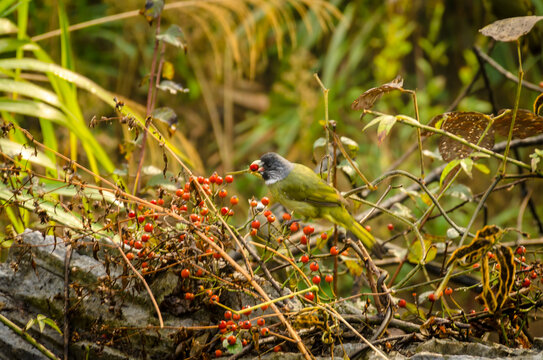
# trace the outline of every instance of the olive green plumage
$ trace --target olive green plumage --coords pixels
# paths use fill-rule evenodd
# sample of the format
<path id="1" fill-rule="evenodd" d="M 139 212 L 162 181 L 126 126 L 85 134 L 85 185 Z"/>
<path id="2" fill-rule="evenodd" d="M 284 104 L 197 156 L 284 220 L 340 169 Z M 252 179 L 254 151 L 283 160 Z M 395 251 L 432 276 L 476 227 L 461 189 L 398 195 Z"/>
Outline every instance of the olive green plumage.
<path id="1" fill-rule="evenodd" d="M 345 207 L 347 203 L 337 190 L 329 185 L 309 168 L 303 165 L 292 163 L 275 153 L 266 153 L 259 161 L 259 170 L 269 189 L 273 198 L 296 214 L 305 218 L 322 218 L 343 227 L 354 234 L 367 248 L 372 249 L 376 241 L 372 235 L 352 217 Z"/>

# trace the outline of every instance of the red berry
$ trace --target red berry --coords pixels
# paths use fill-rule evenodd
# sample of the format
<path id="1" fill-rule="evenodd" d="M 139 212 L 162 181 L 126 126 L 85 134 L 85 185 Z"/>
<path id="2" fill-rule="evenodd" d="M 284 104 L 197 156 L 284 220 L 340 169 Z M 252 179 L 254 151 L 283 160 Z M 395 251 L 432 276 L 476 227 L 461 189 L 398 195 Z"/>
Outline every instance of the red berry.
<path id="1" fill-rule="evenodd" d="M 273 351 L 277 353 L 277 352 L 281 351 L 281 347 L 280 345 L 276 345 L 275 347 L 274 345 Z"/>
<path id="2" fill-rule="evenodd" d="M 218 194 L 220 198 L 224 198 L 226 197 L 228 193 L 227 192 L 225 189 L 221 189 L 223 190 L 220 190 Z"/>
<path id="3" fill-rule="evenodd" d="M 177 189 L 175 194 L 176 194 L 177 197 L 181 197 L 184 193 L 184 190 L 182 189 Z"/>
<path id="4" fill-rule="evenodd" d="M 335 256 L 339 254 L 339 250 L 337 246 L 332 246 L 330 249 L 330 254 L 333 256 Z"/>
<path id="5" fill-rule="evenodd" d="M 193 213 L 190 215 L 190 219 L 192 222 L 196 222 L 200 220 L 200 218 L 197 214 Z"/>
<path id="6" fill-rule="evenodd" d="M 524 278 L 523 283 L 522 281 L 522 286 L 526 288 L 530 286 L 531 282 L 529 278 Z"/>
<path id="7" fill-rule="evenodd" d="M 130 252 L 131 253 L 127 253 L 126 255 L 127 259 L 131 261 L 132 260 L 134 259 L 134 254 Z"/>
<path id="8" fill-rule="evenodd" d="M 234 180 L 233 176 L 231 175 L 226 175 L 225 177 L 225 181 L 228 183 L 232 183 Z"/>
<path id="9" fill-rule="evenodd" d="M 202 216 L 206 216 L 209 212 L 209 209 L 207 207 L 203 207 L 200 211 L 200 213 Z"/>
<path id="10" fill-rule="evenodd" d="M 203 270 L 200 268 L 199 268 L 196 273 L 195 276 L 200 277 L 203 275 Z"/>
<path id="11" fill-rule="evenodd" d="M 232 319 L 236 321 L 238 321 L 240 319 L 241 315 L 236 313 L 235 312 L 232 316 Z"/>
<path id="12" fill-rule="evenodd" d="M 263 212 L 263 216 L 265 217 L 269 217 L 268 216 L 272 215 L 272 212 L 269 210 L 267 210 Z"/>
<path id="13" fill-rule="evenodd" d="M 285 221 L 287 221 L 291 220 L 291 215 L 289 213 L 285 213 L 282 215 L 282 219 Z"/>
<path id="14" fill-rule="evenodd" d="M 265 319 L 263 318 L 258 318 L 257 321 L 257 325 L 260 326 L 264 326 L 265 324 Z"/>
<path id="15" fill-rule="evenodd" d="M 264 326 L 261 330 L 261 335 L 263 336 L 267 336 L 269 333 L 269 328 L 265 327 Z"/>
<path id="16" fill-rule="evenodd" d="M 256 236 L 257 234 L 257 229 L 252 229 L 250 233 L 251 236 Z"/>
<path id="17" fill-rule="evenodd" d="M 478 263 L 474 263 L 476 264 L 473 264 L 472 268 L 473 266 L 473 269 L 476 269 L 480 267 L 480 264 Z"/>
<path id="18" fill-rule="evenodd" d="M 153 199 L 153 200 L 150 201 L 151 204 L 156 205 L 157 203 L 157 201 Z"/>
<path id="19" fill-rule="evenodd" d="M 293 222 L 290 226 L 290 231 L 293 233 L 298 231 L 299 229 L 299 223 L 295 222 Z"/>
<path id="20" fill-rule="evenodd" d="M 391 223 L 390 222 L 387 226 L 388 230 L 392 231 L 393 229 L 394 231 L 394 225 Z"/>
<path id="21" fill-rule="evenodd" d="M 260 224 L 259 220 L 254 220 L 253 222 L 252 220 L 251 227 L 251 228 L 255 229 L 259 229 L 260 228 Z"/>
<path id="22" fill-rule="evenodd" d="M 306 245 L 308 241 L 307 237 L 304 235 L 303 234 L 300 238 L 300 242 L 302 245 Z"/>
<path id="23" fill-rule="evenodd" d="M 232 312 L 230 311 L 225 311 L 224 316 L 224 317 L 226 320 L 230 320 L 232 317 Z"/>
<path id="24" fill-rule="evenodd" d="M 131 218 L 135 218 L 136 216 L 136 215 L 135 211 L 131 211 L 128 213 L 128 217 Z"/>
<path id="25" fill-rule="evenodd" d="M 160 198 L 157 200 L 157 204 L 160 206 L 163 206 L 164 204 L 164 199 Z"/>
<path id="26" fill-rule="evenodd" d="M 198 175 L 197 180 L 199 184 L 203 184 L 204 182 L 204 178 L 203 176 L 199 176 Z"/>
<path id="27" fill-rule="evenodd" d="M 453 289 L 449 287 L 448 286 L 445 290 L 445 294 L 447 295 L 451 295 L 453 291 Z"/>
<path id="28" fill-rule="evenodd" d="M 372 228 L 370 227 L 372 226 L 366 225 L 365 228 L 368 232 L 371 232 Z"/>
<path id="29" fill-rule="evenodd" d="M 235 344 L 237 340 L 235 336 L 234 335 L 230 335 L 227 340 L 230 345 L 234 345 Z"/>
<path id="30" fill-rule="evenodd" d="M 252 207 L 256 207 L 258 204 L 259 203 L 255 200 L 251 200 L 250 202 L 250 206 Z"/>
<path id="31" fill-rule="evenodd" d="M 260 308 L 263 312 L 267 310 L 269 306 L 270 305 L 265 304 L 267 305 L 264 305 Z"/>
<path id="32" fill-rule="evenodd" d="M 406 307 L 406 303 L 407 304 L 405 299 L 401 299 L 398 301 L 398 305 L 401 309 L 402 308 Z"/>
<path id="33" fill-rule="evenodd" d="M 248 317 L 252 312 L 252 310 L 250 310 L 246 312 L 243 314 Z M 249 308 L 249 306 L 243 306 L 242 309 L 243 310 L 247 308 Z"/>
<path id="34" fill-rule="evenodd" d="M 142 249 L 143 245 L 142 246 L 142 242 L 138 241 L 137 240 L 134 244 L 134 248 L 138 249 L 138 250 Z"/>
<path id="35" fill-rule="evenodd" d="M 429 301 L 434 302 L 436 301 L 436 295 L 434 293 L 430 293 L 428 297 Z"/>
<path id="36" fill-rule="evenodd" d="M 318 271 L 319 267 L 319 266 L 317 262 L 312 262 L 310 265 L 310 270 L 313 271 Z"/>
<path id="37" fill-rule="evenodd" d="M 219 296 L 217 295 L 212 295 L 210 298 L 210 303 L 213 304 L 214 304 L 219 302 Z"/>
<path id="38" fill-rule="evenodd" d="M 261 199 L 261 203 L 265 206 L 269 205 L 270 201 L 268 197 L 264 197 Z"/>
<path id="39" fill-rule="evenodd" d="M 220 253 L 216 252 L 214 252 L 212 256 L 214 257 L 212 258 L 218 259 L 222 258 L 222 255 Z"/>
<path id="40" fill-rule="evenodd" d="M 215 352 L 215 357 L 217 357 L 217 358 L 222 356 L 222 354 L 223 354 L 221 349 L 216 349 Z"/>
<path id="41" fill-rule="evenodd" d="M 313 293 L 314 292 L 307 292 L 307 294 L 306 292 L 304 296 L 307 300 L 312 301 L 313 301 L 315 296 Z"/>
<path id="42" fill-rule="evenodd" d="M 182 195 L 182 199 L 187 201 L 190 200 L 191 195 L 190 192 L 186 192 Z"/>
<path id="43" fill-rule="evenodd" d="M 145 220 L 145 216 L 141 215 L 139 216 L 138 217 L 138 221 L 139 223 L 143 223 Z"/>
<path id="44" fill-rule="evenodd" d="M 146 223 L 144 227 L 144 231 L 148 232 L 152 232 L 153 230 L 153 224 L 151 223 Z"/>
<path id="45" fill-rule="evenodd" d="M 242 328 L 245 329 L 249 329 L 253 326 L 252 325 L 251 321 L 247 320 L 246 319 L 243 323 L 243 324 Z"/>
<path id="46" fill-rule="evenodd" d="M 487 257 L 490 259 L 493 259 L 494 258 L 494 254 L 492 252 L 488 251 L 487 253 Z"/>
<path id="47" fill-rule="evenodd" d="M 237 205 L 239 202 L 239 198 L 237 196 L 233 196 L 230 198 L 230 202 L 232 206 Z"/>
<path id="48" fill-rule="evenodd" d="M 312 282 L 317 285 L 320 284 L 321 280 L 321 277 L 319 275 L 315 275 L 312 279 Z"/>
<path id="49" fill-rule="evenodd" d="M 516 249 L 516 253 L 519 255 L 524 255 L 526 252 L 526 248 L 524 246 L 520 246 Z"/>
<path id="50" fill-rule="evenodd" d="M 328 238 L 328 234 L 324 232 L 320 234 L 320 236 L 322 240 L 326 240 Z"/>
<path id="51" fill-rule="evenodd" d="M 221 185 L 223 182 L 223 178 L 221 176 L 217 176 L 215 182 L 217 185 Z"/>
<path id="52" fill-rule="evenodd" d="M 302 255 L 300 259 L 301 262 L 305 264 L 306 263 L 310 260 L 309 259 L 308 255 Z"/>
<path id="53" fill-rule="evenodd" d="M 530 276 L 532 279 L 536 279 L 538 275 L 537 274 L 535 271 L 532 271 L 530 275 Z"/>
<path id="54" fill-rule="evenodd" d="M 242 341 L 242 346 L 246 346 L 247 345 L 247 341 L 248 340 L 244 339 Z"/>
<path id="55" fill-rule="evenodd" d="M 189 269 L 186 268 L 181 271 L 181 277 L 186 279 L 190 277 L 190 273 Z"/>
<path id="56" fill-rule="evenodd" d="M 182 205 L 179 207 L 179 211 L 182 212 L 186 212 L 188 209 L 187 205 Z"/>
<path id="57" fill-rule="evenodd" d="M 326 275 L 325 278 L 325 282 L 330 283 L 333 281 L 333 276 L 331 275 Z"/>
<path id="58" fill-rule="evenodd" d="M 221 320 L 218 325 L 218 328 L 221 329 L 226 329 L 227 325 L 226 321 L 225 320 Z"/>
<path id="59" fill-rule="evenodd" d="M 146 242 L 150 239 L 150 235 L 148 234 L 142 234 L 141 239 L 142 242 Z"/>
<path id="60" fill-rule="evenodd" d="M 220 210 L 221 214 L 224 216 L 226 216 L 227 215 L 229 211 L 228 207 L 222 207 Z"/>
<path id="61" fill-rule="evenodd" d="M 270 223 L 273 223 L 276 219 L 274 215 L 272 214 L 267 217 L 267 221 Z"/>
<path id="62" fill-rule="evenodd" d="M 193 300 L 195 296 L 193 293 L 188 292 L 186 293 L 185 294 L 185 299 L 191 301 L 189 300 Z"/>
<path id="63" fill-rule="evenodd" d="M 314 232 L 314 228 L 311 226 L 308 225 L 303 228 L 303 231 L 305 235 L 309 235 L 313 233 Z"/>

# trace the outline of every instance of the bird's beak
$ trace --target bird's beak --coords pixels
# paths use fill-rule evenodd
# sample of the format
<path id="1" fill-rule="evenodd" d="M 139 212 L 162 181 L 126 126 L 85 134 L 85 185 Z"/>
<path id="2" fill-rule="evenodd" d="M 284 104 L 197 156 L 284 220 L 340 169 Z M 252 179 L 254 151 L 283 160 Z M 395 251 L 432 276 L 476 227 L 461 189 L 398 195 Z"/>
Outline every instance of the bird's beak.
<path id="1" fill-rule="evenodd" d="M 261 160 L 256 160 L 252 162 L 250 168 L 255 170 L 251 172 L 254 175 L 260 177 L 262 176 L 262 172 L 264 171 L 264 167 L 263 169 Z"/>

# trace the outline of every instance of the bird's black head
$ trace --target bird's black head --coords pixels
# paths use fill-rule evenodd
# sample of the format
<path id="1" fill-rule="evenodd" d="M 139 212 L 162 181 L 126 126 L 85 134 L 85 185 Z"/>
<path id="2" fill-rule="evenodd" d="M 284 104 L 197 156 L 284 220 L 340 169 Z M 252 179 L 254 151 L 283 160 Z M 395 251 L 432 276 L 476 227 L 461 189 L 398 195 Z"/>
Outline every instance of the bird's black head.
<path id="1" fill-rule="evenodd" d="M 260 160 L 257 160 L 259 167 L 258 171 L 259 171 L 266 183 L 268 185 L 272 184 L 285 178 L 290 172 L 294 166 L 293 164 L 281 156 L 273 152 L 269 152 L 261 156 Z"/>

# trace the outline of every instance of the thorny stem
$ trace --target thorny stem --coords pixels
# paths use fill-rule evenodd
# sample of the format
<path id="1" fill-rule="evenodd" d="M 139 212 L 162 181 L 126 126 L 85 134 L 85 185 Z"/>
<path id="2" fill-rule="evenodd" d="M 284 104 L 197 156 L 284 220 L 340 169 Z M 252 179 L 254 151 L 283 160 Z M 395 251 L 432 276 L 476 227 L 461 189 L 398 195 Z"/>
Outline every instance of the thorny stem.
<path id="1" fill-rule="evenodd" d="M 522 66 L 522 59 L 521 52 L 520 39 L 517 39 L 517 50 L 519 66 L 518 75 L 518 82 L 516 95 L 510 127 L 506 147 L 504 153 L 503 166 L 502 164 L 501 175 L 505 175 L 506 171 L 507 158 L 509 151 L 513 133 L 515 123 L 518 111 L 520 101 L 520 97 L 522 88 L 522 81 L 524 73 Z"/>
<path id="2" fill-rule="evenodd" d="M 160 41 L 156 36 L 158 36 L 160 32 L 161 14 L 158 15 L 155 35 L 155 43 L 149 77 L 149 85 L 147 97 L 147 101 L 145 125 L 145 130 L 142 137 L 140 157 L 135 178 L 133 194 L 138 195 L 141 183 L 140 179 L 144 161 L 146 149 L 146 145 L 148 133 L 148 129 L 151 123 L 151 115 L 154 104 L 154 96 L 155 90 L 154 79 L 155 75 L 159 78 L 161 74 L 157 73 L 155 74 L 157 58 L 158 58 L 158 52 Z"/>

